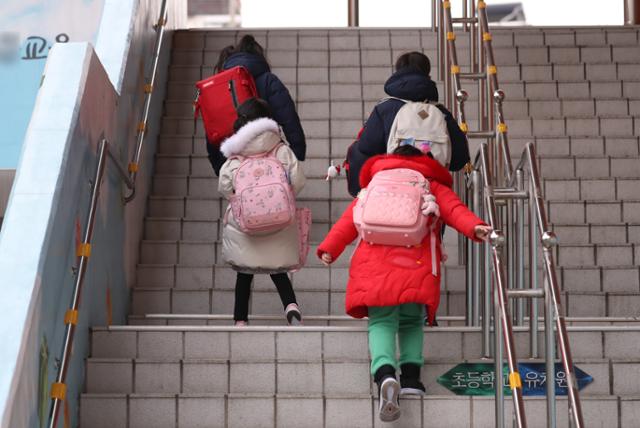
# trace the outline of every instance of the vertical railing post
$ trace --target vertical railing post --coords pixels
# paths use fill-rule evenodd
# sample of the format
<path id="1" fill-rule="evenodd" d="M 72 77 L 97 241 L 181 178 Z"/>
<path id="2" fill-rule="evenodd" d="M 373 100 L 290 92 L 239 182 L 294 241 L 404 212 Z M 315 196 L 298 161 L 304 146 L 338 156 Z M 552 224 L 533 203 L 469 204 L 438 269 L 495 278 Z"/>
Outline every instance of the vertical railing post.
<path id="1" fill-rule="evenodd" d="M 640 0 L 624 0 L 624 25 L 636 25 L 640 24 Z"/>
<path id="2" fill-rule="evenodd" d="M 537 221 L 535 209 L 534 192 L 533 180 L 530 180 L 528 201 L 529 205 L 528 215 L 529 223 L 529 244 L 528 248 L 529 256 L 529 288 L 533 289 L 538 288 L 537 261 Z M 538 303 L 537 299 L 531 299 L 529 312 L 530 320 L 530 358 L 539 358 L 538 341 Z"/>
<path id="3" fill-rule="evenodd" d="M 555 388 L 555 354 L 554 325 L 554 316 L 555 318 L 553 303 L 549 289 L 549 283 L 545 275 L 543 282 L 545 291 L 545 304 L 544 317 L 545 331 L 544 335 L 545 339 L 546 378 L 547 420 L 547 428 L 556 428 L 556 411 Z"/>
<path id="4" fill-rule="evenodd" d="M 524 207 L 525 203 L 523 199 L 519 198 L 516 201 L 516 246 L 515 253 L 516 266 L 515 270 L 516 280 L 516 288 L 522 290 L 525 288 L 524 271 L 525 270 L 524 263 L 525 219 L 525 211 Z M 516 306 L 516 323 L 521 326 L 524 325 L 525 309 L 525 303 L 523 299 L 518 299 Z M 518 169 L 516 173 L 516 189 L 520 192 L 525 191 L 524 176 L 524 170 Z"/>
<path id="5" fill-rule="evenodd" d="M 472 325 L 476 326 L 480 326 L 480 300 L 483 268 L 481 255 L 482 249 L 482 244 L 476 243 L 472 243 L 473 253 L 472 251 L 473 272 L 472 283 L 474 284 L 473 289 L 473 320 Z M 473 197 L 473 207 L 474 211 L 478 217 L 483 218 L 481 180 L 479 171 L 474 169 L 471 174 Z"/>
<path id="6" fill-rule="evenodd" d="M 348 27 L 359 27 L 359 0 L 348 0 Z"/>
<path id="7" fill-rule="evenodd" d="M 497 287 L 495 275 L 492 277 L 493 287 L 492 285 L 494 308 L 494 357 L 495 387 L 495 416 L 496 428 L 505 428 L 504 409 L 504 387 L 503 364 L 504 359 L 503 354 L 502 336 L 503 336 L 502 326 L 500 318 L 500 306 L 498 294 L 496 289 Z"/>
<path id="8" fill-rule="evenodd" d="M 543 251 L 545 278 L 548 282 L 548 288 L 544 291 L 550 295 L 555 313 L 555 324 L 557 331 L 558 348 L 562 363 L 565 370 L 569 401 L 576 428 L 584 428 L 581 405 L 576 377 L 569 342 L 563 306 L 560 299 L 560 290 L 557 280 L 552 252 L 557 245 L 557 237 L 549 230 L 544 203 L 542 196 L 538 170 L 536 162 L 537 158 L 533 144 L 528 142 L 526 149 L 534 192 L 533 198 L 535 202 L 536 213 Z"/>

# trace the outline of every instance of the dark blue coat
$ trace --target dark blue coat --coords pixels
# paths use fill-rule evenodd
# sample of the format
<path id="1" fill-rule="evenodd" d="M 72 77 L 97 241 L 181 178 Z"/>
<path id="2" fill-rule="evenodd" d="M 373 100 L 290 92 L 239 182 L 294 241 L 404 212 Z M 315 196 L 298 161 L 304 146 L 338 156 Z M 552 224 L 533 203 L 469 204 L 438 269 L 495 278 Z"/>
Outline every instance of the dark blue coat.
<path id="1" fill-rule="evenodd" d="M 304 161 L 306 154 L 306 140 L 294 102 L 287 89 L 277 76 L 271 72 L 268 63 L 261 57 L 250 53 L 238 52 L 230 56 L 224 64 L 223 68 L 227 69 L 239 66 L 245 67 L 252 75 L 255 81 L 259 96 L 267 102 L 271 108 L 274 120 L 280 125 L 291 148 L 298 160 Z M 217 175 L 225 159 L 217 148 L 207 144 L 210 161 Z"/>
<path id="2" fill-rule="evenodd" d="M 387 143 L 392 125 L 396 115 L 404 103 L 395 99 L 389 99 L 382 102 L 375 107 L 366 122 L 359 139 L 350 148 L 347 155 L 349 165 L 348 184 L 349 192 L 352 196 L 356 196 L 360 189 L 359 176 L 361 168 L 367 159 L 373 156 L 386 153 Z M 412 69 L 403 69 L 393 74 L 385 84 L 384 91 L 390 96 L 412 101 L 438 101 L 438 93 L 436 85 L 430 78 L 423 73 Z M 445 116 L 448 131 L 452 145 L 452 156 L 449 170 L 454 171 L 461 169 L 469 160 L 468 143 L 466 137 L 449 111 L 438 103 L 438 107 Z"/>
<path id="3" fill-rule="evenodd" d="M 268 63 L 261 57 L 249 53 L 242 52 L 231 55 L 224 64 L 224 69 L 228 69 L 236 66 L 244 66 L 254 77 L 259 96 L 267 102 L 271 109 L 275 120 L 282 128 L 291 148 L 298 160 L 304 161 L 306 153 L 306 141 L 299 117 L 296 111 L 295 104 L 287 89 L 277 76 L 271 72 Z"/>

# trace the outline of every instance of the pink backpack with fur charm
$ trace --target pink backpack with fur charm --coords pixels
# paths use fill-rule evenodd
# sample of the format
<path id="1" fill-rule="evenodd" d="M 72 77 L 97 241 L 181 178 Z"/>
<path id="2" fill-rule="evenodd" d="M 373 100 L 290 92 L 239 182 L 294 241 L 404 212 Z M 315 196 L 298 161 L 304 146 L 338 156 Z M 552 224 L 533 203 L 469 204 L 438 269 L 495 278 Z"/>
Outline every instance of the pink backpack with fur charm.
<path id="1" fill-rule="evenodd" d="M 398 168 L 378 172 L 373 177 L 367 188 L 361 191 L 353 211 L 353 221 L 362 239 L 368 243 L 401 246 L 411 246 L 420 244 L 428 232 L 428 218 L 422 214 L 421 206 L 424 195 L 428 193 L 429 184 L 426 178 L 415 170 L 404 168 Z"/>
<path id="2" fill-rule="evenodd" d="M 260 155 L 247 157 L 235 156 L 231 157 L 241 160 L 241 164 L 235 172 L 233 179 L 234 194 L 230 199 L 231 210 L 237 223 L 242 231 L 248 234 L 266 234 L 280 230 L 290 225 L 296 218 L 295 196 L 290 184 L 285 168 L 275 155 L 278 149 L 283 144 L 279 144 L 268 152 Z"/>

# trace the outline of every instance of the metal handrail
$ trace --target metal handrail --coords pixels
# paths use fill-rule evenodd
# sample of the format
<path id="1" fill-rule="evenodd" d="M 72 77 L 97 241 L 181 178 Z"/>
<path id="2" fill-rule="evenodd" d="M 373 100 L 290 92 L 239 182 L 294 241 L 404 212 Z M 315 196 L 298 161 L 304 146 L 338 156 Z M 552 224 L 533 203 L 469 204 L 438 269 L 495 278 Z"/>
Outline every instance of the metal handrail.
<path id="1" fill-rule="evenodd" d="M 486 138 L 487 142 L 482 144 L 474 163 L 476 168 L 468 174 L 464 194 L 477 215 L 485 214 L 494 230 L 483 253 L 479 245 L 468 241 L 466 246 L 467 272 L 467 325 L 480 325 L 480 285 L 484 280 L 483 331 L 483 355 L 489 358 L 491 329 L 490 318 L 491 309 L 490 294 L 494 296 L 494 356 L 496 376 L 502 372 L 502 344 L 499 337 L 503 336 L 509 370 L 509 382 L 513 390 L 514 415 L 517 426 L 526 426 L 521 392 L 517 386 L 519 377 L 512 333 L 512 318 L 519 325 L 524 325 L 525 311 L 523 298 L 517 300 L 514 311 L 509 311 L 508 298 L 531 297 L 529 325 L 531 356 L 537 357 L 538 314 L 536 297 L 545 297 L 545 331 L 547 379 L 554 379 L 555 367 L 554 319 L 558 335 L 560 358 L 567 374 L 571 415 L 576 427 L 583 427 L 582 413 L 570 349 L 552 252 L 558 241 L 549 229 L 540 186 L 534 146 L 529 142 L 515 170 L 511 158 L 503 107 L 505 96 L 499 85 L 485 3 L 481 0 L 477 4 L 477 18 L 466 16 L 467 0 L 463 0 L 463 18 L 453 20 L 450 10 L 452 4 L 447 0 L 432 0 L 432 10 L 437 10 L 439 16 L 432 18 L 432 26 L 437 25 L 439 63 L 438 74 L 444 80 L 446 101 L 455 96 L 457 115 L 461 127 L 469 137 Z M 453 23 L 461 23 L 465 31 L 470 28 L 472 49 L 476 47 L 474 41 L 474 25 L 478 23 L 478 58 L 471 56 L 471 73 L 460 73 L 453 29 Z M 468 98 L 466 91 L 461 90 L 460 81 L 462 77 L 478 80 L 479 131 L 468 131 L 463 104 Z M 532 290 L 525 290 L 524 250 L 525 234 L 525 204 L 529 202 L 529 283 Z M 547 383 L 547 405 L 548 427 L 555 427 L 555 381 Z M 496 386 L 496 427 L 504 426 L 503 390 Z M 538 239 L 543 247 L 544 287 L 538 290 L 537 265 Z M 525 169 L 528 165 L 529 189 L 525 189 Z M 494 101 L 486 104 L 487 120 L 484 115 L 484 99 Z M 476 2 L 469 0 L 473 11 Z M 493 131 L 482 130 L 484 124 Z M 478 72 L 485 64 L 486 71 Z"/>
<path id="2" fill-rule="evenodd" d="M 545 322 L 547 326 L 547 331 L 552 329 L 553 314 L 555 313 L 555 321 L 557 332 L 557 339 L 561 362 L 563 363 L 566 375 L 571 415 L 576 428 L 584 427 L 583 417 L 577 384 L 569 342 L 563 306 L 560 300 L 560 289 L 557 279 L 552 251 L 558 244 L 556 236 L 549 228 L 541 190 L 534 143 L 528 142 L 522 156 L 526 156 L 529 169 L 532 190 L 530 198 L 533 199 L 538 229 L 543 249 L 543 258 L 545 270 L 545 297 L 548 307 L 545 317 Z M 555 417 L 555 400 L 551 400 L 555 395 L 555 385 L 547 381 L 547 397 L 549 417 Z M 554 357 L 552 353 L 553 348 L 548 345 L 547 366 L 547 379 L 549 379 L 549 373 L 554 373 L 553 368 Z M 553 336 L 547 332 L 547 337 Z"/>
<path id="3" fill-rule="evenodd" d="M 66 387 L 65 383 L 76 326 L 79 316 L 79 304 L 86 271 L 91 253 L 91 245 L 98 201 L 103 176 L 108 158 L 113 162 L 119 175 L 129 189 L 133 189 L 133 183 L 116 157 L 111 152 L 109 144 L 104 138 L 100 143 L 98 153 L 98 162 L 92 186 L 90 205 L 83 239 L 76 249 L 76 253 L 79 258 L 79 263 L 70 308 L 65 314 L 65 333 L 58 371 L 56 379 L 51 388 L 51 397 L 52 401 L 50 410 L 48 427 L 53 428 L 57 427 L 57 420 L 62 403 L 66 397 Z"/>
<path id="4" fill-rule="evenodd" d="M 98 155 L 98 162 L 95 177 L 92 185 L 91 200 L 85 230 L 84 238 L 76 250 L 79 262 L 70 308 L 65 314 L 65 333 L 56 380 L 51 387 L 51 404 L 48 422 L 48 428 L 56 428 L 61 405 L 66 398 L 67 387 L 65 382 L 75 333 L 75 329 L 79 316 L 79 307 L 82 287 L 91 251 L 91 243 L 101 183 L 108 158 L 111 160 L 116 170 L 131 193 L 123 199 L 127 203 L 135 198 L 135 184 L 146 133 L 152 93 L 156 78 L 161 47 L 168 15 L 167 0 L 163 0 L 160 9 L 160 16 L 153 28 L 156 32 L 151 73 L 149 80 L 144 86 L 145 97 L 142 118 L 138 125 L 138 134 L 133 159 L 126 169 L 111 150 L 107 139 L 102 139 L 99 146 Z"/>
<path id="5" fill-rule="evenodd" d="M 499 343 L 499 335 L 503 336 L 509 372 L 509 385 L 512 391 L 515 422 L 519 428 L 523 428 L 527 426 L 522 393 L 522 382 L 519 374 L 511 318 L 508 313 L 508 301 L 505 280 L 505 268 L 503 262 L 503 250 L 505 239 L 498 217 L 493 189 L 492 176 L 488 159 L 488 143 L 483 143 L 480 148 L 480 162 L 485 193 L 485 210 L 487 214 L 489 224 L 493 230 L 489 238 L 493 265 L 493 276 L 494 314 L 494 324 L 496 343 Z M 497 426 L 501 426 L 505 414 L 502 410 L 503 392 L 501 386 L 502 382 L 496 381 L 496 416 Z M 496 346 L 495 359 L 495 378 L 499 379 L 502 372 L 502 359 L 499 346 Z"/>
<path id="6" fill-rule="evenodd" d="M 133 186 L 129 195 L 125 197 L 125 203 L 131 202 L 135 197 L 135 185 L 144 143 L 148 128 L 148 119 L 157 72 L 162 42 L 168 17 L 167 0 L 162 0 L 160 17 L 154 27 L 156 34 L 154 47 L 151 74 L 148 81 L 144 86 L 145 98 L 141 121 L 138 123 L 136 143 L 133 159 L 128 166 L 129 173 Z"/>

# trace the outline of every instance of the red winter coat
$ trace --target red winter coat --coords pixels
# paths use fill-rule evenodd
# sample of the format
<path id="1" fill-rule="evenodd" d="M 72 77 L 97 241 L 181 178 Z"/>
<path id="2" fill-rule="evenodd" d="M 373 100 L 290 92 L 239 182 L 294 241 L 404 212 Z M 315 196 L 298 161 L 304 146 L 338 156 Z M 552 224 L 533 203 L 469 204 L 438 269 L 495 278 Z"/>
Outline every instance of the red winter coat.
<path id="1" fill-rule="evenodd" d="M 409 248 L 403 247 L 371 244 L 361 241 L 354 253 L 351 262 L 346 293 L 346 313 L 358 319 L 367 316 L 369 306 L 391 306 L 406 303 L 420 303 L 428 306 L 429 323 L 433 323 L 440 298 L 440 267 L 435 276 L 432 272 L 432 257 L 430 247 L 431 232 L 425 236 L 421 245 Z M 430 181 L 430 191 L 435 197 L 440 209 L 441 220 L 470 238 L 475 240 L 474 227 L 485 223 L 471 212 L 461 201 L 451 188 L 452 178 L 448 171 L 436 161 L 426 156 L 410 157 L 395 155 L 379 155 L 369 159 L 363 166 L 360 175 L 360 183 L 362 188 L 366 187 L 376 173 L 383 170 L 398 168 L 410 168 L 423 174 Z M 335 261 L 349 243 L 355 240 L 358 234 L 353 221 L 354 200 L 333 227 L 318 248 L 317 253 L 319 257 L 325 252 L 330 254 Z M 436 261 L 439 268 L 441 257 L 440 245 L 436 245 Z M 434 232 L 439 244 L 441 223 L 437 222 Z"/>

